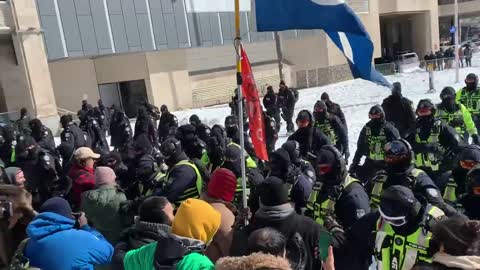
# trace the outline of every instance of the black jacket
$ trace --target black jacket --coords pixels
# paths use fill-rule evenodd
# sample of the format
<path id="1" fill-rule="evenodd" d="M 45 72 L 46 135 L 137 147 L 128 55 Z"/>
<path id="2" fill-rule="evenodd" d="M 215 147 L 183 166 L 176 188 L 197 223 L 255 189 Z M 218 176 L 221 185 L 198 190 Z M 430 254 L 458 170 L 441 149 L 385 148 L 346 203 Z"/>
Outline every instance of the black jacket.
<path id="1" fill-rule="evenodd" d="M 479 208 L 480 202 L 480 196 L 476 196 L 472 194 L 467 194 L 459 198 L 458 203 L 460 203 L 465 211 L 464 213 L 469 219 L 474 220 L 480 220 L 480 206 Z"/>
<path id="2" fill-rule="evenodd" d="M 50 153 L 55 154 L 56 152 L 56 148 L 54 138 L 52 132 L 49 128 L 45 126 L 41 126 L 41 128 L 37 130 L 32 130 L 32 136 L 40 147 L 49 151 Z"/>
<path id="3" fill-rule="evenodd" d="M 381 132 L 383 128 L 386 139 L 386 142 L 390 142 L 401 138 L 398 130 L 391 124 L 387 122 L 381 125 L 377 124 L 371 120 L 364 126 L 360 133 L 357 143 L 357 149 L 352 163 L 357 165 L 362 157 L 366 155 L 367 159 L 370 152 L 369 145 L 369 139 L 367 136 L 367 129 L 370 128 L 372 136 L 378 136 Z"/>
<path id="4" fill-rule="evenodd" d="M 95 152 L 105 154 L 103 153 L 107 153 L 110 151 L 108 143 L 105 137 L 105 133 L 103 132 L 102 128 L 97 120 L 93 118 L 89 118 L 86 123 L 84 133 L 85 131 L 88 135 L 91 141 L 91 147 Z"/>
<path id="5" fill-rule="evenodd" d="M 124 113 L 120 111 L 116 111 L 113 116 L 111 120 L 110 125 L 111 145 L 116 148 L 118 148 L 130 142 L 132 142 L 133 138 L 133 132 L 131 128 L 129 119 Z"/>
<path id="6" fill-rule="evenodd" d="M 71 145 L 76 149 L 87 146 L 87 139 L 88 135 L 83 132 L 76 124 L 72 122 L 62 131 L 61 136 L 61 142 L 63 142 L 67 143 Z"/>
<path id="7" fill-rule="evenodd" d="M 161 115 L 158 127 L 158 135 L 161 143 L 168 136 L 170 128 L 173 127 L 178 127 L 178 122 L 176 116 L 172 114 L 169 112 L 165 112 Z"/>
<path id="8" fill-rule="evenodd" d="M 310 112 L 304 110 L 309 113 L 310 119 L 310 123 L 308 127 L 304 128 L 300 128 L 295 131 L 295 133 L 288 137 L 288 140 L 292 140 L 297 141 L 300 145 L 300 149 L 301 157 L 306 160 L 310 160 L 309 154 L 315 154 L 322 146 L 331 144 L 330 140 L 326 136 L 320 129 L 313 127 L 313 117 Z"/>
<path id="9" fill-rule="evenodd" d="M 201 123 L 196 126 L 196 133 L 199 139 L 205 142 L 209 139 L 211 130 L 211 128 L 207 125 L 203 123 Z"/>
<path id="10" fill-rule="evenodd" d="M 269 111 L 273 111 L 277 110 L 277 96 L 273 91 L 271 92 L 267 92 L 263 99 L 263 104 L 266 110 Z"/>
<path id="11" fill-rule="evenodd" d="M 315 125 L 317 128 L 324 123 L 329 124 L 333 130 L 335 134 L 337 140 L 335 145 L 338 150 L 343 153 L 344 152 L 349 149 L 348 142 L 348 131 L 346 127 L 345 127 L 337 116 L 329 114 L 328 113 L 326 117 L 327 118 L 322 121 L 318 121 L 318 120 L 315 121 Z M 324 132 L 325 135 L 328 136 L 328 134 L 325 134 L 325 130 Z"/>
<path id="12" fill-rule="evenodd" d="M 327 108 L 328 113 L 332 114 L 338 117 L 341 121 L 344 126 L 347 127 L 346 119 L 344 114 L 339 104 L 329 101 L 330 102 L 326 102 Z"/>
<path id="13" fill-rule="evenodd" d="M 150 223 L 141 221 L 137 221 L 132 227 L 127 229 L 121 234 L 119 243 L 115 246 L 115 250 L 112 259 L 112 269 L 124 269 L 123 264 L 123 260 L 127 252 L 131 250 L 136 249 L 154 242 L 158 241 L 162 237 L 166 237 L 170 231 L 170 226 L 164 224 Z"/>
<path id="14" fill-rule="evenodd" d="M 141 134 L 146 134 L 150 141 L 152 145 L 157 146 L 158 144 L 158 136 L 154 121 L 153 120 L 150 116 L 145 116 L 147 117 L 138 117 L 136 122 L 135 125 L 135 131 L 133 139 L 136 140 L 137 137 Z"/>
<path id="15" fill-rule="evenodd" d="M 349 228 L 355 224 L 358 220 L 371 211 L 370 204 L 370 200 L 368 195 L 363 186 L 359 182 L 354 182 L 344 189 L 336 202 L 335 207 L 335 212 L 337 220 L 344 228 Z"/>
<path id="16" fill-rule="evenodd" d="M 291 109 L 295 107 L 296 99 L 295 101 L 295 96 L 292 90 L 291 90 L 287 88 L 283 90 L 280 90 L 277 97 L 277 103 L 279 108 L 284 108 Z"/>
<path id="17" fill-rule="evenodd" d="M 393 123 L 395 127 L 399 130 L 401 137 L 404 138 L 408 135 L 409 131 L 413 130 L 415 126 L 415 114 L 412 106 L 412 102 L 408 99 L 404 97 L 399 97 L 391 95 L 383 101 L 382 106 L 385 113 L 386 120 Z"/>

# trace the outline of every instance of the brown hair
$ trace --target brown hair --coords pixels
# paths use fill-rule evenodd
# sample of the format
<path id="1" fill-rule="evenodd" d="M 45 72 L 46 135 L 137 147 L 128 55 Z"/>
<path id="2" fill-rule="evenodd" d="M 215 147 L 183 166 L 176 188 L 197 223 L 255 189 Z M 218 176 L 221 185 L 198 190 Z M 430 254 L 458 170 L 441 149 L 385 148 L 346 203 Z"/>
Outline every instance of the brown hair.
<path id="1" fill-rule="evenodd" d="M 461 216 L 457 216 L 440 221 L 433 229 L 433 237 L 438 244 L 443 244 L 446 253 L 455 256 L 478 255 L 480 251 L 480 221 L 473 221 Z"/>

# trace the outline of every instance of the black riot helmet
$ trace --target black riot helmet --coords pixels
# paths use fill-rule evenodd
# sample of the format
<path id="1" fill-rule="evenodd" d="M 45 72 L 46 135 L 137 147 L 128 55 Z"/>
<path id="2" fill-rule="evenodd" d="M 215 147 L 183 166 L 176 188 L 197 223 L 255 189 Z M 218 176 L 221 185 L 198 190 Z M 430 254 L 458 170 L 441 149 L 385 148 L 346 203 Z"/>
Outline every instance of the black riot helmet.
<path id="1" fill-rule="evenodd" d="M 402 140 L 397 140 L 387 143 L 384 148 L 385 152 L 385 161 L 387 165 L 387 171 L 395 173 L 401 173 L 407 170 L 412 165 L 413 157 L 413 152 L 411 147 L 409 143 L 405 140 L 401 139 Z"/>
<path id="2" fill-rule="evenodd" d="M 466 89 L 470 91 L 474 91 L 477 90 L 478 86 L 479 79 L 477 75 L 473 73 L 469 73 L 471 74 L 468 74 L 465 81 L 466 87 Z"/>
<path id="3" fill-rule="evenodd" d="M 475 196 L 480 197 L 480 165 L 477 165 L 471 169 L 467 174 L 466 189 L 467 193 Z"/>
<path id="4" fill-rule="evenodd" d="M 442 101 L 455 99 L 456 94 L 454 88 L 452 87 L 445 87 L 441 92 L 440 97 Z"/>
<path id="5" fill-rule="evenodd" d="M 168 138 L 161 144 L 160 149 L 161 154 L 165 157 L 165 163 L 170 167 L 174 166 L 177 158 L 182 152 L 181 142 L 178 140 L 174 138 Z"/>
<path id="6" fill-rule="evenodd" d="M 230 115 L 225 118 L 225 126 L 226 132 L 228 137 L 232 137 L 235 136 L 236 132 L 238 132 L 239 127 L 238 126 L 237 117 L 232 115 Z"/>
<path id="7" fill-rule="evenodd" d="M 325 184 L 329 186 L 335 186 L 340 185 L 347 175 L 346 162 L 342 155 L 334 146 L 330 145 L 324 145 L 317 153 L 317 158 L 315 164 L 316 164 L 315 168 L 320 180 Z"/>
<path id="8" fill-rule="evenodd" d="M 422 208 L 422 204 L 418 201 L 412 191 L 408 188 L 403 186 L 396 185 L 390 187 L 383 191 L 382 195 L 381 195 L 379 211 L 383 220 L 388 223 L 394 228 L 400 228 L 408 225 L 409 221 L 410 222 L 416 221 L 419 214 Z"/>
<path id="9" fill-rule="evenodd" d="M 190 124 L 196 126 L 200 124 L 201 122 L 201 121 L 198 115 L 194 114 L 190 116 L 189 121 Z"/>
<path id="10" fill-rule="evenodd" d="M 372 107 L 371 108 L 369 111 L 369 117 L 372 121 L 379 122 L 384 122 L 385 118 L 385 113 L 383 109 L 380 105 L 376 105 Z"/>
<path id="11" fill-rule="evenodd" d="M 300 157 L 300 145 L 297 141 L 293 140 L 289 140 L 282 145 L 281 148 L 287 151 L 289 155 L 291 161 L 295 163 L 296 162 L 297 162 Z"/>
<path id="12" fill-rule="evenodd" d="M 416 109 L 416 113 L 418 117 L 427 117 L 434 116 L 436 113 L 436 108 L 435 106 L 430 99 L 423 99 L 419 101 L 419 102 Z"/>
<path id="13" fill-rule="evenodd" d="M 72 115 L 68 114 L 64 115 L 63 114 L 60 118 L 60 122 L 63 128 L 65 129 L 73 120 Z"/>

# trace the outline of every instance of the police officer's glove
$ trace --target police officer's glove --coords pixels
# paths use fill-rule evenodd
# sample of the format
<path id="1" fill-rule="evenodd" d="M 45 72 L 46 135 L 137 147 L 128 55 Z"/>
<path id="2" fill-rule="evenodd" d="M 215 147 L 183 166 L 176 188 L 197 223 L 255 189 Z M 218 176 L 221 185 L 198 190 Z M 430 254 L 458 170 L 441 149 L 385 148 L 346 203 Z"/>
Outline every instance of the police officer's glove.
<path id="1" fill-rule="evenodd" d="M 344 229 L 343 228 L 333 217 L 329 216 L 326 216 L 324 220 L 324 226 L 327 230 L 333 234 L 334 233 L 344 233 Z"/>
<path id="2" fill-rule="evenodd" d="M 472 137 L 473 143 L 477 145 L 480 145 L 480 139 L 478 134 L 473 134 Z"/>

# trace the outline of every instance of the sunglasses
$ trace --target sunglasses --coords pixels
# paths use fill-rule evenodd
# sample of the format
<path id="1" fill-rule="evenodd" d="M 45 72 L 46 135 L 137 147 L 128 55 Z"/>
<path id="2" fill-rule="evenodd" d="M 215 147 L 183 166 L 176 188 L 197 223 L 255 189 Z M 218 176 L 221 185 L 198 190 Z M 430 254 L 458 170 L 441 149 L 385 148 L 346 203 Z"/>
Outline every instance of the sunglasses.
<path id="1" fill-rule="evenodd" d="M 395 227 L 399 227 L 405 225 L 407 222 L 407 220 L 405 216 L 397 217 L 391 217 L 387 215 L 379 208 L 379 213 L 380 213 L 383 220 L 391 225 Z"/>
<path id="2" fill-rule="evenodd" d="M 474 166 L 478 164 L 476 161 L 470 160 L 464 160 L 460 161 L 460 166 L 464 169 L 469 170 L 473 168 Z"/>
<path id="3" fill-rule="evenodd" d="M 333 167 L 331 165 L 327 164 L 321 164 L 317 165 L 317 172 L 321 175 L 325 175 L 331 173 L 333 171 Z"/>

